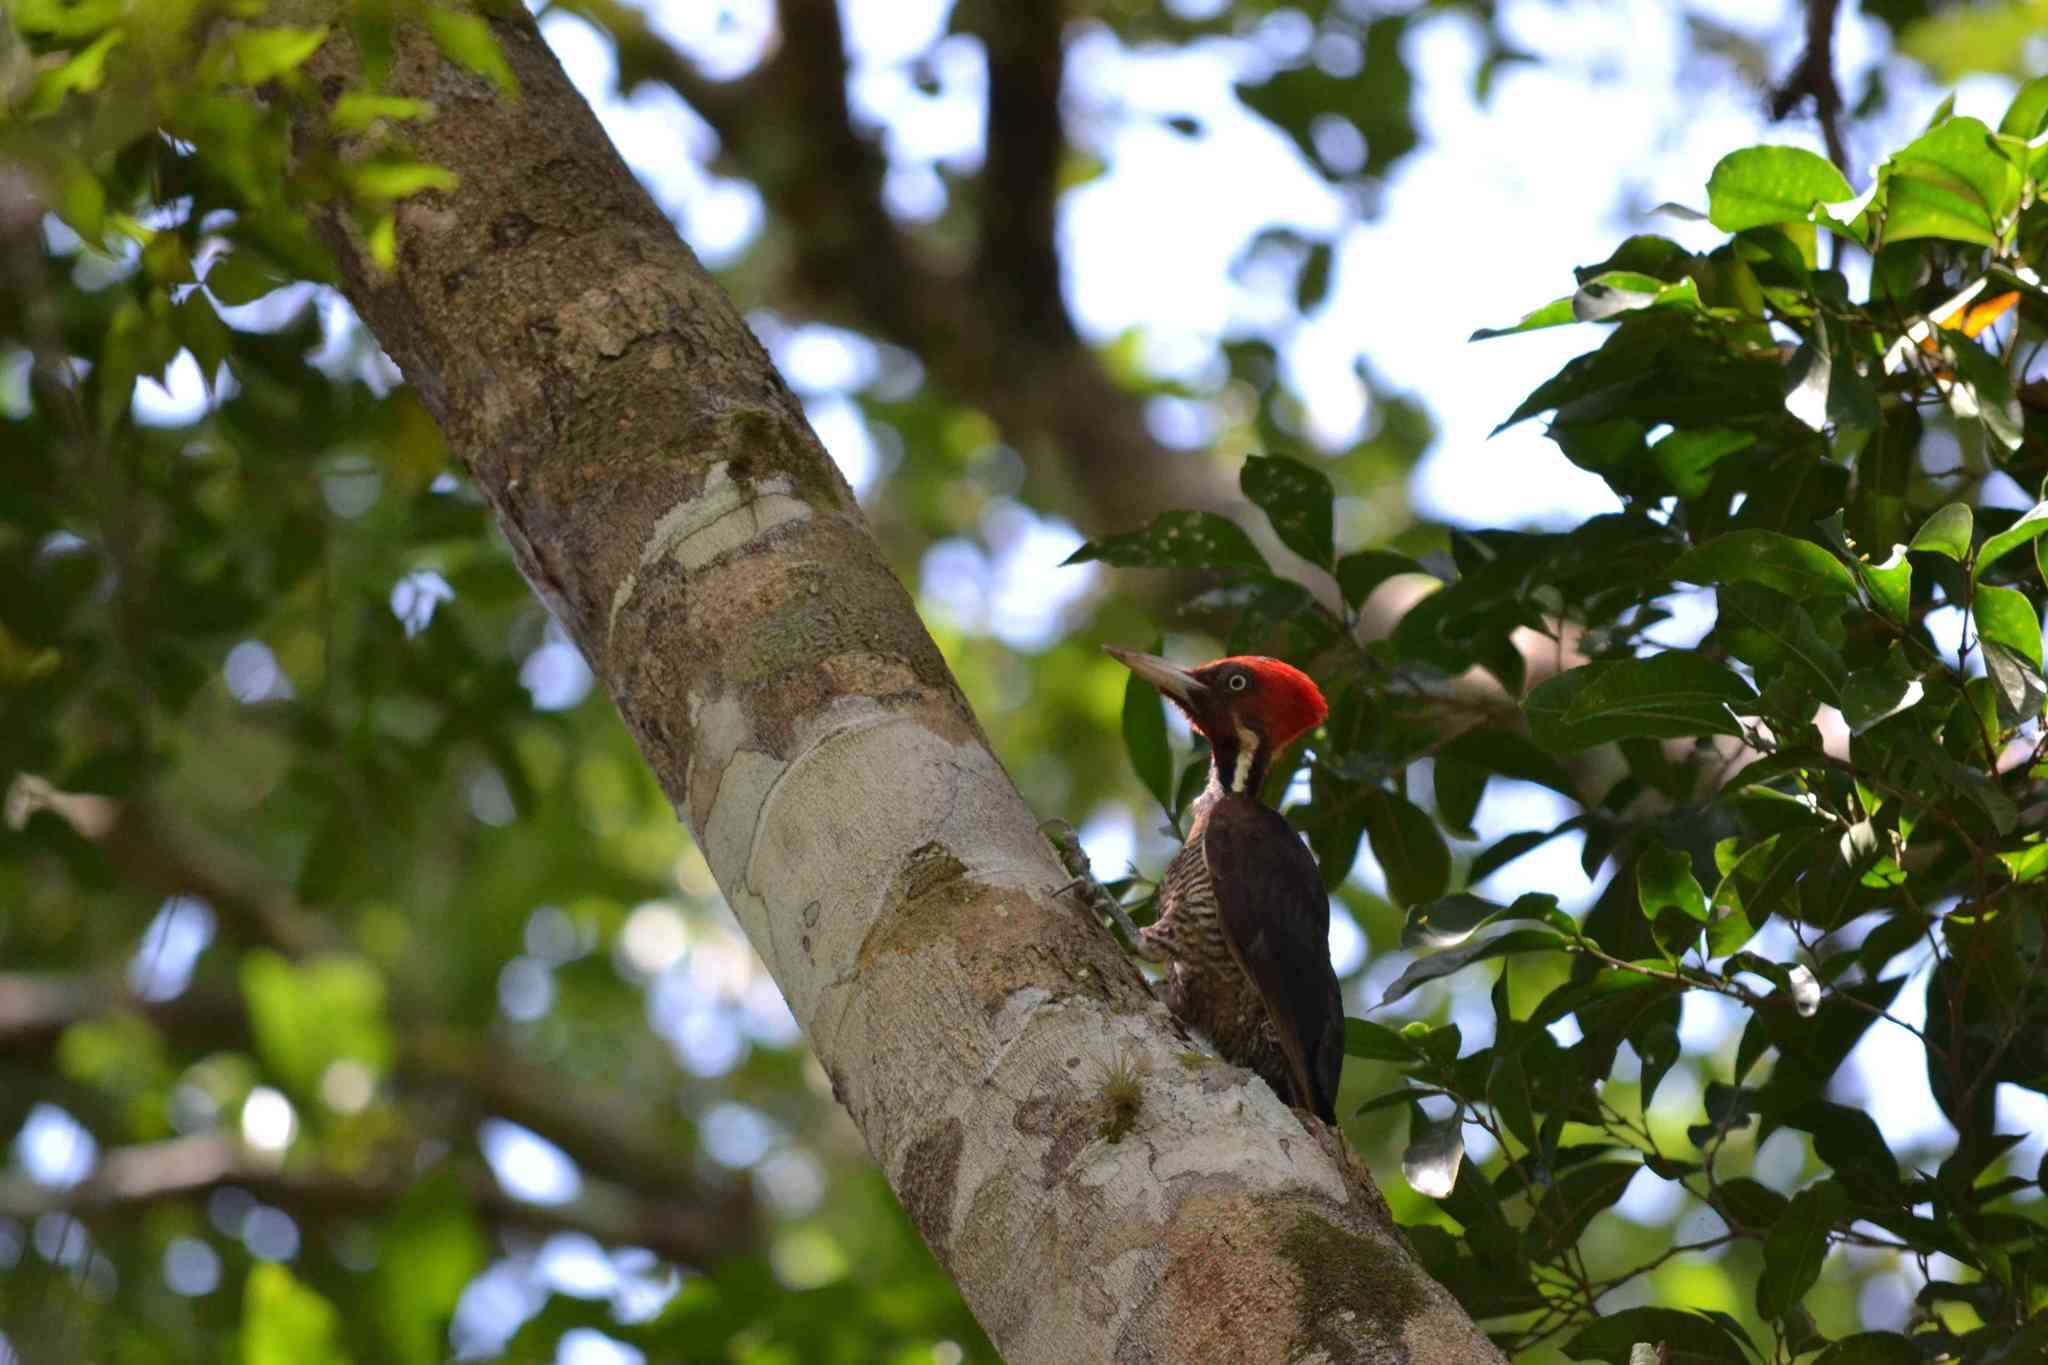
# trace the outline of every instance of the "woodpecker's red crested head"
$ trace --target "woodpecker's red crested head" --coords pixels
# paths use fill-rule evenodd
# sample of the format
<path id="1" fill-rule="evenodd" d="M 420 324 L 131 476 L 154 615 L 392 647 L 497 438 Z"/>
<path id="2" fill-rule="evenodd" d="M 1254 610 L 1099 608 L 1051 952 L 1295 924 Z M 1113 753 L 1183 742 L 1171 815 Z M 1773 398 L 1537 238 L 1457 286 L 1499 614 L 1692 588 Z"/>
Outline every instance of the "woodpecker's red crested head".
<path id="1" fill-rule="evenodd" d="M 1327 705 L 1317 685 L 1304 673 L 1283 661 L 1263 656 L 1231 656 L 1185 670 L 1158 656 L 1108 647 L 1106 651 L 1154 687 L 1186 714 L 1192 726 L 1209 740 L 1213 749 L 1258 756 L 1260 768 L 1303 734 L 1319 725 L 1327 714 Z"/>

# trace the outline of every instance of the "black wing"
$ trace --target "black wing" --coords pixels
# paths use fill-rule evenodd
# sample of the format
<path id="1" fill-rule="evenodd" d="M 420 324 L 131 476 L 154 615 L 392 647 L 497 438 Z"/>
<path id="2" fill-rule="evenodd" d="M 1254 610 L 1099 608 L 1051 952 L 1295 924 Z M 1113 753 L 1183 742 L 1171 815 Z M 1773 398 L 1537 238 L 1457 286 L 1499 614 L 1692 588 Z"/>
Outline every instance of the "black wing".
<path id="1" fill-rule="evenodd" d="M 1297 1082 L 1293 1102 L 1308 1107 L 1327 1122 L 1335 1123 L 1334 1102 L 1342 1063 L 1344 1020 L 1341 992 L 1328 955 L 1329 900 L 1313 856 L 1280 813 L 1243 797 L 1227 796 L 1211 809 L 1202 845 L 1227 942 L 1264 1001 Z"/>

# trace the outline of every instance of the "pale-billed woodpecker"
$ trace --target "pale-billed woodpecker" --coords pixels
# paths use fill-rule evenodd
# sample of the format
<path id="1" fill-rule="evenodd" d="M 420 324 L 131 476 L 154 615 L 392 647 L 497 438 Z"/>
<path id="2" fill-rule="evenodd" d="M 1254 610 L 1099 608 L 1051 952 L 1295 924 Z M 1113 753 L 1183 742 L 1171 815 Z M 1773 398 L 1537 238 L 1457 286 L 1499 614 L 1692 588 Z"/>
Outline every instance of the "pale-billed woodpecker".
<path id="1" fill-rule="evenodd" d="M 1186 839 L 1158 885 L 1156 921 L 1140 931 L 1112 900 L 1109 906 L 1140 955 L 1167 964 L 1166 1001 L 1174 1016 L 1212 1041 L 1221 1056 L 1262 1076 L 1282 1100 L 1335 1123 L 1334 1103 L 1343 1054 L 1344 1016 L 1340 988 L 1329 958 L 1329 903 L 1314 857 L 1284 817 L 1261 798 L 1261 788 L 1277 756 L 1327 715 L 1327 705 L 1311 678 L 1279 660 L 1254 656 L 1228 657 L 1186 670 L 1156 656 L 1111 648 L 1107 651 L 1176 706 L 1211 746 L 1208 787 L 1195 799 Z"/>

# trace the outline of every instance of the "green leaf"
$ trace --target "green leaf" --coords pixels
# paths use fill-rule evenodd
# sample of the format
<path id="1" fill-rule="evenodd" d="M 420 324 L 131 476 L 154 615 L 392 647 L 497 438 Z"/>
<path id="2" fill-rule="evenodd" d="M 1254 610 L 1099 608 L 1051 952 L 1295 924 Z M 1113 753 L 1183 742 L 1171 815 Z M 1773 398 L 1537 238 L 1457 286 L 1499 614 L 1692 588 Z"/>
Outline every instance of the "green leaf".
<path id="1" fill-rule="evenodd" d="M 2048 500 L 2035 504 L 2007 529 L 1987 537 L 1977 553 L 1972 570 L 1972 582 L 1980 577 L 1985 569 L 2019 546 L 2038 540 L 2044 534 L 2048 534 Z"/>
<path id="2" fill-rule="evenodd" d="M 1575 296 L 1566 296 L 1534 310 L 1526 315 L 1517 323 L 1502 328 L 1483 328 L 1474 332 L 1468 340 L 1476 341 L 1574 323 L 1579 320 L 1575 311 Z"/>
<path id="3" fill-rule="evenodd" d="M 469 70 L 490 80 L 502 94 L 511 94 L 517 89 L 517 82 L 487 21 L 480 16 L 452 9 L 437 7 L 428 11 L 427 23 L 436 44 L 446 56 Z"/>
<path id="4" fill-rule="evenodd" d="M 207 384 L 211 385 L 221 366 L 233 350 L 232 334 L 220 318 L 211 299 L 204 290 L 189 290 L 185 297 L 172 308 L 177 339 L 191 351 Z"/>
<path id="5" fill-rule="evenodd" d="M 1632 271 L 1619 270 L 1606 273 L 1582 283 L 1572 302 L 1574 317 L 1580 321 L 1606 321 L 1626 313 L 1654 307 L 1667 307 L 1686 312 L 1701 311 L 1697 284 L 1689 277 L 1671 283 Z"/>
<path id="6" fill-rule="evenodd" d="M 1802 606 L 1790 597 L 1755 583 L 1737 582 L 1717 588 L 1718 614 L 1715 632 L 1734 656 L 1758 669 L 1761 681 L 1782 671 L 1822 701 L 1839 706 L 1848 670 L 1839 652 L 1823 639 Z"/>
<path id="7" fill-rule="evenodd" d="M 1303 313 L 1311 312 L 1325 300 L 1328 294 L 1334 261 L 1334 249 L 1328 241 L 1317 241 L 1311 245 L 1295 282 L 1295 307 Z"/>
<path id="8" fill-rule="evenodd" d="M 373 204 L 389 203 L 421 192 L 452 190 L 458 182 L 458 177 L 446 168 L 426 163 L 397 160 L 364 161 L 347 169 L 345 174 L 356 199 Z"/>
<path id="9" fill-rule="evenodd" d="M 1853 355 L 1834 334 L 1839 330 L 1816 318 L 1810 339 L 1803 343 L 1787 363 L 1785 377 L 1785 409 L 1816 433 L 1834 425 L 1838 433 L 1873 433 L 1882 421 L 1876 389 L 1859 370 Z"/>
<path id="10" fill-rule="evenodd" d="M 1976 118 L 1952 117 L 1942 121 L 1892 157 L 1879 172 L 1885 202 L 1885 240 L 1895 242 L 1930 237 L 1995 247 L 2004 221 L 2017 204 L 2020 185 L 2019 171 L 1992 147 L 1990 129 Z"/>
<path id="11" fill-rule="evenodd" d="M 2048 683 L 2042 677 L 2042 639 L 2040 622 L 2030 598 L 2017 590 L 1981 584 L 1976 588 L 1972 610 L 1988 675 L 1994 686 L 2000 720 L 2007 726 L 2020 724 L 2039 714 L 2044 700 L 2048 700 Z"/>
<path id="12" fill-rule="evenodd" d="M 1536 742 L 1555 753 L 1575 752 L 1595 744 L 1629 738 L 1681 738 L 1712 734 L 1741 734 L 1730 708 L 1743 710 L 1755 703 L 1755 690 L 1726 667 L 1690 651 L 1669 651 L 1646 658 L 1594 662 L 1555 676 L 1533 689 L 1523 706 Z"/>
<path id="13" fill-rule="evenodd" d="M 1877 565 L 1860 560 L 1854 567 L 1872 602 L 1886 617 L 1898 624 L 1907 623 L 1910 613 L 1911 585 L 1911 566 L 1904 546 L 1896 548 L 1890 557 Z"/>
<path id="14" fill-rule="evenodd" d="M 124 15 L 130 9 L 130 0 L 19 0 L 12 6 L 13 25 L 24 33 L 45 34 L 58 39 L 78 39 L 99 33 Z"/>
<path id="15" fill-rule="evenodd" d="M 1944 330 L 1939 334 L 1943 356 L 1952 363 L 1956 378 L 1944 387 L 1944 395 L 1953 414 L 1960 420 L 1980 422 L 1987 437 L 2008 450 L 2018 450 L 2024 439 L 2024 412 L 2003 363 L 1970 338 L 1957 331 Z"/>
<path id="16" fill-rule="evenodd" d="M 1063 561 L 1064 565 L 1097 560 L 1116 567 L 1206 568 L 1266 572 L 1268 566 L 1246 533 L 1237 524 L 1215 513 L 1200 511 L 1171 511 L 1159 514 L 1147 528 L 1086 543 Z"/>
<path id="17" fill-rule="evenodd" d="M 435 106 L 428 101 L 358 90 L 343 93 L 329 112 L 330 124 L 340 133 L 359 133 L 379 120 L 402 122 L 430 119 L 436 113 Z"/>
<path id="18" fill-rule="evenodd" d="M 2048 128 L 2048 75 L 2027 82 L 2020 87 L 2000 124 L 1999 134 L 2031 144 Z M 2028 150 L 2023 169 L 2033 180 L 2040 181 L 2048 170 L 2048 145 L 2035 144 Z M 2031 12 L 2035 7 L 2023 1 L 2011 7 L 2024 13 L 2024 20 L 2037 32 L 2040 15 Z M 2012 49 L 2016 56 L 2024 49 L 2022 43 Z"/>
<path id="19" fill-rule="evenodd" d="M 1577 1245 L 1593 1218 L 1616 1203 L 1642 1168 L 1636 1161 L 1601 1161 L 1575 1166 L 1558 1175 L 1541 1197 L 1526 1234 L 1532 1256 L 1546 1261 Z"/>
<path id="20" fill-rule="evenodd" d="M 270 950 L 256 949 L 242 956 L 241 982 L 258 1051 L 275 1077 L 300 1096 L 314 1095 L 329 1064 L 351 1058 L 379 1075 L 390 1067 L 395 1047 L 386 1014 L 384 980 L 366 959 L 336 954 L 295 965 Z"/>
<path id="21" fill-rule="evenodd" d="M 211 263 L 205 278 L 206 286 L 222 304 L 240 307 L 292 282 L 290 278 L 256 254 L 245 249 L 226 253 Z"/>
<path id="22" fill-rule="evenodd" d="M 1917 704 L 1925 695 L 1924 685 L 1906 668 L 1895 666 L 1888 659 L 1888 665 L 1859 670 L 1849 675 L 1843 687 L 1840 708 L 1853 736 L 1859 735 L 1880 722 Z M 1896 645 L 1891 659 L 1904 664 Z"/>
<path id="23" fill-rule="evenodd" d="M 1861 1110 L 1823 1100 L 1809 1100 L 1779 1117 L 1782 1125 L 1813 1134 L 1813 1152 L 1852 1190 L 1870 1191 L 1895 1189 L 1899 1182 L 1899 1162 L 1873 1119 Z M 1827 1063 L 1830 1075 L 1842 1058 L 1831 1053 Z M 1887 982 L 1896 994 L 1898 982 Z M 1859 1028 L 1850 1041 L 1863 1033 Z"/>
<path id="24" fill-rule="evenodd" d="M 1658 842 L 1653 842 L 1637 858 L 1636 872 L 1639 904 L 1645 918 L 1654 921 L 1663 911 L 1675 909 L 1690 919 L 1704 924 L 1708 917 L 1707 899 L 1693 874 L 1691 856 L 1680 850 L 1673 850 Z"/>
<path id="25" fill-rule="evenodd" d="M 1664 1353 L 1657 1358 L 1666 1365 L 1751 1365 L 1736 1338 L 1720 1323 L 1699 1313 L 1660 1307 L 1639 1307 L 1606 1314 L 1576 1334 L 1564 1347 L 1565 1355 L 1580 1361 L 1604 1361 L 1612 1365 L 1630 1365 L 1632 1349 L 1640 1342 L 1663 1348 Z"/>
<path id="26" fill-rule="evenodd" d="M 2004 865 L 2014 883 L 2027 883 L 2037 881 L 2048 875 L 2048 841 L 2037 840 L 2017 849 L 2003 850 L 1997 856 Z"/>
<path id="27" fill-rule="evenodd" d="M 73 166 L 63 176 L 58 199 L 55 208 L 60 218 L 87 242 L 97 244 L 102 241 L 105 233 L 106 189 L 98 177 L 83 167 Z"/>
<path id="28" fill-rule="evenodd" d="M 1148 791 L 1170 813 L 1173 809 L 1173 768 L 1163 701 L 1158 691 L 1132 672 L 1126 675 L 1121 719 L 1123 739 L 1134 769 Z"/>
<path id="29" fill-rule="evenodd" d="M 1434 820 L 1413 803 L 1395 793 L 1376 789 L 1364 795 L 1362 808 L 1367 838 L 1386 877 L 1390 898 L 1404 907 L 1432 900 L 1444 893 L 1451 867 L 1449 851 Z"/>
<path id="30" fill-rule="evenodd" d="M 471 1278 L 488 1264 L 490 1249 L 463 1189 L 445 1170 L 411 1190 L 390 1216 L 381 1234 L 375 1272 L 376 1320 L 391 1350 L 388 1358 L 404 1365 L 434 1365 L 448 1358 L 447 1327 L 458 1300 Z"/>
<path id="31" fill-rule="evenodd" d="M 1426 572 L 1418 562 L 1408 556 L 1389 551 L 1367 550 L 1345 556 L 1336 563 L 1335 574 L 1345 602 L 1354 609 L 1361 607 L 1381 583 L 1396 575 Z"/>
<path id="32" fill-rule="evenodd" d="M 1420 1052 L 1400 1031 L 1372 1022 L 1356 1018 L 1346 1018 L 1345 1023 L 1345 1055 L 1366 1060 L 1403 1063 L 1419 1060 Z"/>
<path id="33" fill-rule="evenodd" d="M 1905 1335 L 1882 1331 L 1867 1331 L 1841 1338 L 1832 1343 L 1815 1358 L 1813 1365 L 1925 1365 L 1926 1358 Z"/>
<path id="34" fill-rule="evenodd" d="M 1527 830 L 1509 834 L 1476 855 L 1468 871 L 1468 880 L 1475 885 L 1500 868 L 1567 831 L 1565 826 L 1547 831 Z"/>
<path id="35" fill-rule="evenodd" d="M 1855 578 L 1836 556 L 1815 541 L 1767 530 L 1738 530 L 1718 537 L 1682 555 L 1668 570 L 1674 580 L 1703 584 L 1757 582 L 1800 601 L 1855 597 Z"/>
<path id="36" fill-rule="evenodd" d="M 307 28 L 286 26 L 236 29 L 230 40 L 241 80 L 251 86 L 261 85 L 299 67 L 323 45 L 329 31 L 326 25 Z"/>
<path id="37" fill-rule="evenodd" d="M 1731 232 L 1774 224 L 1810 222 L 1814 204 L 1849 200 L 1854 192 L 1839 170 L 1819 154 L 1803 149 L 1779 146 L 1758 146 L 1731 153 L 1717 164 L 1708 181 L 1709 217 L 1715 226 Z"/>
<path id="38" fill-rule="evenodd" d="M 1973 536 L 1973 514 L 1968 504 L 1958 502 L 1945 505 L 1932 514 L 1915 535 L 1908 548 L 1913 551 L 1937 553 L 1960 563 L 1968 559 Z"/>
<path id="39" fill-rule="evenodd" d="M 61 106 L 66 95 L 72 93 L 88 94 L 99 89 L 104 78 L 107 55 L 127 36 L 122 29 L 112 29 L 59 65 L 37 75 L 33 92 L 22 112 L 23 118 L 32 120 L 54 112 Z"/>
<path id="40" fill-rule="evenodd" d="M 1674 430 L 1649 448 L 1660 471 L 1680 497 L 1689 499 L 1704 493 L 1711 484 L 1714 466 L 1726 457 L 1752 447 L 1756 439 L 1754 433 L 1719 427 Z"/>
<path id="41" fill-rule="evenodd" d="M 1291 458 L 1253 456 L 1244 461 L 1239 484 L 1244 495 L 1263 510 L 1283 545 L 1310 562 L 1327 570 L 1334 568 L 1334 491 L 1328 477 L 1321 471 Z"/>
<path id="42" fill-rule="evenodd" d="M 333 1305 L 316 1291 L 298 1281 L 282 1264 L 260 1262 L 250 1270 L 243 1289 L 241 1333 L 241 1365 L 348 1365 L 349 1358 L 340 1344 L 340 1318 Z"/>
<path id="43" fill-rule="evenodd" d="M 2034 0 L 1993 0 L 1989 3 L 1952 7 L 1924 6 L 1912 11 L 1891 11 L 1901 18 L 1909 12 L 1921 15 L 1898 31 L 1898 49 L 1931 68 L 1936 81 L 1950 85 L 1978 73 L 1991 72 L 2019 78 L 2027 73 L 2027 42 L 2041 31 L 2040 5 Z"/>
<path id="44" fill-rule="evenodd" d="M 1515 731 L 1489 726 L 1482 726 L 1465 732 L 1442 746 L 1438 755 L 1452 758 L 1509 778 L 1538 784 L 1576 800 L 1579 794 L 1570 772 L 1551 755 Z"/>
<path id="45" fill-rule="evenodd" d="M 1542 919 L 1564 934 L 1577 931 L 1574 922 L 1558 908 L 1557 897 L 1544 893 L 1525 893 L 1511 905 L 1503 905 L 1469 893 L 1452 893 L 1410 910 L 1400 941 L 1403 948 L 1437 950 L 1456 946 L 1490 924 L 1508 919 Z"/>
<path id="46" fill-rule="evenodd" d="M 1779 1318 L 1796 1305 L 1817 1281 L 1831 1242 L 1832 1229 L 1849 1214 L 1847 1195 L 1839 1184 L 1825 1179 L 1797 1193 L 1765 1239 L 1763 1270 L 1757 1281 L 1756 1302 L 1759 1314 L 1767 1320 Z"/>
<path id="47" fill-rule="evenodd" d="M 1773 983 L 1783 1000 L 1792 1005 L 1795 1013 L 1801 1018 L 1811 1018 L 1817 1013 L 1821 1000 L 1820 985 L 1812 970 L 1804 964 L 1781 964 L 1754 953 L 1745 951 L 1731 954 L 1722 970 L 1723 977 L 1730 979 L 1741 973 L 1750 973 L 1762 976 Z"/>
<path id="48" fill-rule="evenodd" d="M 1809 866 L 1810 856 L 1827 835 L 1823 828 L 1789 830 L 1773 835 L 1744 852 L 1718 883 L 1708 909 L 1707 952 L 1709 959 L 1730 954 L 1747 942 L 1773 913 L 1781 909 L 1796 887 L 1799 876 Z"/>
<path id="49" fill-rule="evenodd" d="M 1388 987 L 1380 1003 L 1381 1007 L 1394 1003 L 1422 985 L 1453 973 L 1471 964 L 1496 957 L 1536 951 L 1558 951 L 1567 947 L 1569 940 L 1551 929 L 1526 928 L 1511 930 L 1488 939 L 1469 941 L 1451 949 L 1417 959 Z"/>
<path id="50" fill-rule="evenodd" d="M 1980 584 L 1975 591 L 1972 612 L 1981 639 L 1999 643 L 2021 656 L 2038 672 L 2042 665 L 2042 636 L 2040 619 L 2031 600 L 2019 590 Z"/>
<path id="51" fill-rule="evenodd" d="M 2000 123 L 1998 132 L 2030 141 L 2048 128 L 2048 76 L 2041 76 L 2028 81 L 2020 87 Z M 2032 25 L 2038 26 L 2038 18 L 2029 21 Z"/>
<path id="52" fill-rule="evenodd" d="M 1488 772 L 1484 767 L 1439 753 L 1433 765 L 1433 786 L 1436 815 L 1444 828 L 1460 838 L 1478 838 L 1471 825 L 1488 783 Z"/>
<path id="53" fill-rule="evenodd" d="M 1410 1141 L 1402 1156 L 1403 1175 L 1408 1185 L 1418 1193 L 1433 1199 L 1443 1199 L 1451 1194 L 1464 1156 L 1462 1108 L 1440 1122 L 1431 1122 L 1419 1105 L 1411 1107 Z"/>

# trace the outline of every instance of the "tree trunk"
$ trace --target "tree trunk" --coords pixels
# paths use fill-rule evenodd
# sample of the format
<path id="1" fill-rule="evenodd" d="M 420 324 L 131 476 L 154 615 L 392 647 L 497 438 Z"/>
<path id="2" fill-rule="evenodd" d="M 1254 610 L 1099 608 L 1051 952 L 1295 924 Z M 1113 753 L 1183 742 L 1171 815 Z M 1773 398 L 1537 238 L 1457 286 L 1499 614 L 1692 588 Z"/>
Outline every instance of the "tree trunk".
<path id="1" fill-rule="evenodd" d="M 1104 931 L 1050 892 L 1065 877 L 868 532 L 851 494 L 757 342 L 620 160 L 524 14 L 493 23 L 522 89 L 515 103 L 408 35 L 387 88 L 437 105 L 414 150 L 460 175 L 459 187 L 400 205 L 395 270 L 380 273 L 345 213 L 325 222 L 350 298 L 421 395 L 493 509 L 524 573 L 580 646 L 683 819 L 900 1199 L 1005 1356 L 1015 1362 L 1235 1360 L 1484 1361 L 1500 1358 L 1455 1302 L 1417 1266 L 1363 1169 L 1336 1138 L 1182 1036 Z M 1143 1078 L 1127 1133 L 1105 1127 L 1104 1075 L 1123 1061 Z M 339 32 L 307 68 L 331 102 L 354 72 L 348 38 Z"/>

